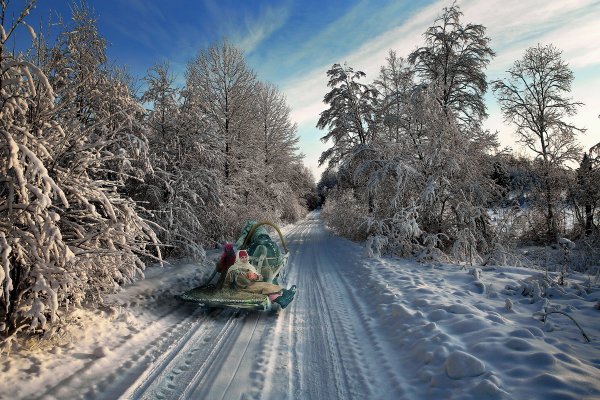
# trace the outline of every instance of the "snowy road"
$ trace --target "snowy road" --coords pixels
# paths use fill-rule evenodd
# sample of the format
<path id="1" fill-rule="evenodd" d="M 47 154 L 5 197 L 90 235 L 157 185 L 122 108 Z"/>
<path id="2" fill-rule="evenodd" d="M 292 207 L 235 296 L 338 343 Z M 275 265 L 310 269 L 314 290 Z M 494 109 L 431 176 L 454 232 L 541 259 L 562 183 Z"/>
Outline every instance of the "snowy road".
<path id="1" fill-rule="evenodd" d="M 41 344 L 33 344 L 8 358 L 0 359 L 0 399 L 225 399 L 344 399 L 507 399 L 600 399 L 600 330 L 597 323 L 600 287 L 585 287 L 584 277 L 571 276 L 572 286 L 548 289 L 552 298 L 538 299 L 522 295 L 535 270 L 503 266 L 474 271 L 444 263 L 423 263 L 397 258 L 366 258 L 363 247 L 326 231 L 318 213 L 314 213 L 284 230 L 291 257 L 281 276 L 282 284 L 299 286 L 295 301 L 277 314 L 226 310 L 207 311 L 192 304 L 175 301 L 174 295 L 199 284 L 210 271 L 210 267 L 188 264 L 148 268 L 146 278 L 124 289 L 98 310 L 77 310 L 65 315 L 66 327 Z M 539 313 L 550 308 L 574 316 L 592 339 L 588 344 L 571 320 L 553 315 L 549 322 L 540 321 Z"/>
<path id="2" fill-rule="evenodd" d="M 386 372 L 384 351 L 371 332 L 360 297 L 348 281 L 354 267 L 348 260 L 345 247 L 338 244 L 339 239 L 326 232 L 320 219 L 306 219 L 289 231 L 286 238 L 290 252 L 289 264 L 282 277 L 286 285 L 297 284 L 299 289 L 296 299 L 289 307 L 278 314 L 250 312 L 239 315 L 229 310 L 218 310 L 207 314 L 201 310 L 195 310 L 189 318 L 183 320 L 174 329 L 185 326 L 184 334 L 174 339 L 166 351 L 151 364 L 123 395 L 125 398 L 190 399 L 304 399 L 371 399 L 379 397 L 374 388 L 385 388 L 387 398 L 390 394 L 389 387 L 391 382 L 400 391 L 400 377 Z"/>

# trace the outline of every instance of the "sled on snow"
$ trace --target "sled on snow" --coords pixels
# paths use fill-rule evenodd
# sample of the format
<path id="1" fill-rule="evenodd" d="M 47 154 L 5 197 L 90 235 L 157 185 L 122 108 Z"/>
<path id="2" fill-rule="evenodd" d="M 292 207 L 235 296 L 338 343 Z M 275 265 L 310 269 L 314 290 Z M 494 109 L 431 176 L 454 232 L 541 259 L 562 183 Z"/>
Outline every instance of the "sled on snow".
<path id="1" fill-rule="evenodd" d="M 282 234 L 278 227 L 272 223 L 267 221 L 258 222 L 254 221 L 247 221 L 234 247 L 238 250 L 247 250 L 250 262 L 259 272 L 266 266 L 270 272 L 268 282 L 276 284 L 280 273 L 287 263 L 289 252 Z M 224 279 L 219 280 L 216 284 L 211 282 L 219 272 L 217 267 L 211 276 L 205 284 L 177 296 L 179 300 L 196 303 L 201 306 L 209 308 L 227 308 L 264 311 L 272 309 L 274 305 L 265 294 L 252 293 L 219 285 Z M 265 226 L 271 226 L 277 233 L 280 241 L 281 247 L 269 236 Z"/>
<path id="2" fill-rule="evenodd" d="M 192 302 L 207 308 L 230 308 L 261 311 L 266 311 L 272 309 L 272 304 L 267 295 L 251 293 L 229 288 L 223 288 L 219 289 L 198 287 L 179 295 L 178 298 L 183 301 Z"/>

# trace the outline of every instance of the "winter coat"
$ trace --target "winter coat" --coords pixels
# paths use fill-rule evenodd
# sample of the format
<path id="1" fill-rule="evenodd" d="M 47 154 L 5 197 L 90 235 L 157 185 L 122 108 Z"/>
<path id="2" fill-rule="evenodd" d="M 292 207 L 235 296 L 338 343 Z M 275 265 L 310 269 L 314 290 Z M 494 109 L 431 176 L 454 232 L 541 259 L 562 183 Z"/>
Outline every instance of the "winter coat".
<path id="1" fill-rule="evenodd" d="M 217 271 L 222 274 L 226 273 L 229 267 L 235 263 L 236 259 L 236 254 L 232 244 L 227 242 L 224 247 L 224 250 L 219 260 L 217 261 L 216 266 Z"/>

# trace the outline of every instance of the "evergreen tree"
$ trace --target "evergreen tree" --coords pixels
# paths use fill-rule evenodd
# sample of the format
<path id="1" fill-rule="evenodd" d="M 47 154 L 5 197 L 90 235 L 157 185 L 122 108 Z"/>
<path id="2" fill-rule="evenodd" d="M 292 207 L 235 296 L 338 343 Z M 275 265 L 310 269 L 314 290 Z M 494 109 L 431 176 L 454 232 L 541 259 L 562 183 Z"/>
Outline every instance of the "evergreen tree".
<path id="1" fill-rule="evenodd" d="M 329 79 L 328 86 L 332 90 L 325 95 L 323 102 L 329 105 L 329 109 L 322 111 L 316 128 L 329 130 L 320 140 L 326 143 L 331 140 L 333 146 L 323 152 L 319 160 L 319 166 L 328 161 L 331 167 L 339 163 L 354 150 L 359 146 L 367 144 L 373 135 L 373 105 L 374 91 L 366 85 L 357 81 L 366 76 L 361 70 L 355 72 L 353 68 L 346 65 L 335 64 L 326 72 Z"/>
<path id="2" fill-rule="evenodd" d="M 583 227 L 583 232 L 585 236 L 590 236 L 599 229 L 593 218 L 598 212 L 600 208 L 600 170 L 598 167 L 598 161 L 594 159 L 591 152 L 584 154 L 576 173 L 576 178 L 575 189 L 573 195 L 574 204 L 578 215 Z"/>

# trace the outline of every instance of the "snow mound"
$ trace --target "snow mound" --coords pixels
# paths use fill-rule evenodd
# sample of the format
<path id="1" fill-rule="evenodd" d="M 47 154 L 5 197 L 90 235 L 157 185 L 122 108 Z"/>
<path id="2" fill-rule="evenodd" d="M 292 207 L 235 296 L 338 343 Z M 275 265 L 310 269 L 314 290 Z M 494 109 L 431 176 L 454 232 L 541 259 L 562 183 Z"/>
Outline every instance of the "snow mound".
<path id="1" fill-rule="evenodd" d="M 507 393 L 499 388 L 499 387 L 489 380 L 486 379 L 481 382 L 473 389 L 472 393 L 475 398 L 482 399 L 497 400 L 510 398 Z"/>
<path id="2" fill-rule="evenodd" d="M 457 304 L 453 304 L 451 305 L 446 307 L 446 309 L 449 313 L 456 314 L 473 314 L 475 311 L 473 307 L 465 306 L 467 305 Z"/>
<path id="3" fill-rule="evenodd" d="M 106 346 L 100 346 L 96 348 L 93 353 L 95 357 L 100 358 L 108 356 L 111 352 L 111 350 Z"/>
<path id="4" fill-rule="evenodd" d="M 479 376 L 485 372 L 485 364 L 477 358 L 469 354 L 462 351 L 455 351 L 449 355 L 444 365 L 446 373 L 451 379 L 460 379 Z"/>

